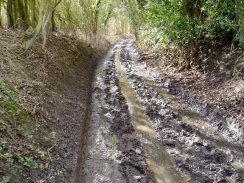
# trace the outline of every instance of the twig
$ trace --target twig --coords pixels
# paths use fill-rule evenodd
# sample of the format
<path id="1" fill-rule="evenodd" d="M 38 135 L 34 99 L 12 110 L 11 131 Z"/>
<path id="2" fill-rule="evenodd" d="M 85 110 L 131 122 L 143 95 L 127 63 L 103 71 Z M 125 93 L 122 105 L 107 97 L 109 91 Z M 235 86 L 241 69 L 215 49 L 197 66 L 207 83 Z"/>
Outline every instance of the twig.
<path id="1" fill-rule="evenodd" d="M 53 147 L 47 149 L 48 155 L 51 162 L 53 162 L 53 161 L 51 157 L 50 152 L 55 145 L 51 146 Z"/>

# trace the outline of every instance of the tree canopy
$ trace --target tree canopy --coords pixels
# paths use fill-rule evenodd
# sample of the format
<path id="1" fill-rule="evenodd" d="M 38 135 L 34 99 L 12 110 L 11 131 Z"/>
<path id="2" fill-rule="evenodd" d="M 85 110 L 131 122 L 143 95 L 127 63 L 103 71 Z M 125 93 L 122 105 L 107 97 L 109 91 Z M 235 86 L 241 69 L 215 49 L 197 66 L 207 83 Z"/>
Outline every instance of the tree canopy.
<path id="1" fill-rule="evenodd" d="M 98 34 L 124 34 L 132 32 L 133 30 L 137 30 L 137 25 L 135 17 L 129 18 L 129 16 L 135 16 L 135 12 L 133 12 L 136 1 L 132 2 L 133 1 L 95 0 L 7 0 L 5 1 L 1 0 L 0 3 L 0 27 L 19 28 L 26 30 L 27 34 L 33 37 L 28 41 L 27 46 L 29 47 L 37 37 L 41 35 L 43 40 L 44 47 L 50 32 L 59 31 L 67 34 L 80 33 L 85 36 L 90 41 L 95 41 Z"/>
<path id="2" fill-rule="evenodd" d="M 27 30 L 27 34 L 32 36 L 27 45 L 30 46 L 35 39 L 41 35 L 43 39 L 44 47 L 49 33 L 57 31 L 69 34 L 78 33 L 86 37 L 86 40 L 96 42 L 97 35 L 120 34 L 134 34 L 137 39 L 143 36 L 143 40 L 146 40 L 147 45 L 153 47 L 176 47 L 180 50 L 185 50 L 183 54 L 188 55 L 190 61 L 194 61 L 198 54 L 202 52 L 210 46 L 217 46 L 220 44 L 225 44 L 231 42 L 242 47 L 244 43 L 244 1 L 240 0 L 139 0 L 76 0 L 0 0 L 0 26 L 15 28 L 20 28 Z"/>

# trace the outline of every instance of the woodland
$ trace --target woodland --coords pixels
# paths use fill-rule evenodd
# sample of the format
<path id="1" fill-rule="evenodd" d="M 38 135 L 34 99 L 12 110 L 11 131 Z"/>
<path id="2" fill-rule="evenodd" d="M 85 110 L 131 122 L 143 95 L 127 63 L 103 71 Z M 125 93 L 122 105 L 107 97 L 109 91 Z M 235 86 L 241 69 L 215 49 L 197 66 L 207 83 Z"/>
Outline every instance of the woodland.
<path id="1" fill-rule="evenodd" d="M 212 143 L 218 155 L 205 156 L 203 165 L 207 167 L 205 157 L 217 157 L 222 153 L 222 146 L 229 162 L 223 165 L 224 159 L 219 165 L 226 174 L 230 174 L 228 168 L 232 167 L 231 182 L 243 182 L 243 175 L 244 153 L 243 149 L 244 117 L 244 0 L 239 0 L 0 0 L 0 183 L 7 183 L 32 182 L 36 183 L 53 182 L 81 182 L 78 177 L 82 177 L 83 153 L 82 148 L 85 143 L 81 140 L 90 128 L 86 126 L 91 111 L 92 95 L 100 90 L 92 85 L 101 59 L 112 48 L 113 55 L 107 60 L 116 60 L 119 52 L 122 59 L 133 60 L 129 57 L 136 55 L 129 46 L 132 39 L 137 51 L 139 66 L 135 64 L 134 71 L 143 67 L 154 69 L 158 78 L 154 80 L 165 87 L 169 94 L 185 102 L 200 114 L 212 129 L 216 129 L 216 135 L 220 140 L 215 142 L 215 136 L 208 137 L 208 131 L 205 138 Z M 172 159 L 180 171 L 192 176 L 189 182 L 221 182 L 221 176 L 213 178 L 210 170 L 206 170 L 206 176 L 210 179 L 196 179 L 197 175 L 202 174 L 186 166 L 182 162 L 177 165 L 177 152 Z M 200 134 L 206 131 L 196 132 L 189 127 L 184 124 L 180 126 L 185 133 Z M 155 108 L 148 110 L 153 104 L 143 108 L 152 122 Z M 153 92 L 140 96 L 140 88 L 134 87 L 138 98 L 142 98 L 141 105 L 146 97 Z M 133 80 L 136 72 L 130 75 L 129 67 L 134 67 L 128 64 L 124 66 L 129 79 Z M 159 144 L 165 144 L 171 148 L 176 148 L 178 144 L 187 142 L 173 143 L 164 141 Z M 105 72 L 113 80 L 113 66 Z M 145 82 L 149 82 L 147 72 L 152 73 L 150 69 L 146 69 L 144 78 Z M 192 167 L 196 165 L 190 158 L 194 155 L 195 151 L 189 155 Z M 123 103 L 123 96 L 118 98 L 118 103 Z M 138 79 L 137 87 L 143 83 Z M 158 86 L 154 85 L 153 88 L 158 92 Z M 149 169 L 142 167 L 142 172 Z M 238 166 L 231 165 L 237 161 Z M 166 115 L 174 116 L 174 112 Z M 236 155 L 238 161 L 233 160 Z M 200 154 L 196 158 L 202 158 Z M 144 177 L 152 175 L 149 173 Z M 157 127 L 155 131 L 162 127 Z"/>
<path id="2" fill-rule="evenodd" d="M 27 43 L 27 47 L 30 47 L 37 37 L 41 36 L 44 46 L 53 32 L 59 31 L 65 34 L 74 34 L 78 32 L 91 41 L 96 41 L 96 37 L 100 35 L 114 34 L 121 35 L 130 33 L 134 34 L 137 40 L 141 39 L 148 46 L 156 48 L 165 47 L 177 49 L 179 53 L 189 64 L 198 62 L 201 56 L 208 53 L 209 48 L 215 48 L 221 45 L 231 44 L 235 46 L 243 46 L 244 39 L 243 32 L 244 19 L 243 0 L 226 0 L 222 1 L 209 0 L 205 1 L 199 0 L 176 0 L 170 1 L 166 0 L 162 1 L 156 0 L 155 1 L 145 0 L 138 1 L 134 0 L 124 0 L 120 1 L 114 0 L 47 0 L 41 1 L 37 0 L 0 0 L 0 15 L 0 27 L 17 28 L 25 30 L 27 36 L 32 37 Z"/>

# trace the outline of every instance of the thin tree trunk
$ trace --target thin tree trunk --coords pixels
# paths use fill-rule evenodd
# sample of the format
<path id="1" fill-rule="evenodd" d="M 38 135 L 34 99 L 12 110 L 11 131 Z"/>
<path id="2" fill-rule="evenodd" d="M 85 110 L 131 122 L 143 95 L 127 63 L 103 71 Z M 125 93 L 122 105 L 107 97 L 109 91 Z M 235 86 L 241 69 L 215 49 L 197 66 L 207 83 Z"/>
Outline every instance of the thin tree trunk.
<path id="1" fill-rule="evenodd" d="M 55 18 L 54 20 L 55 16 L 54 18 L 55 14 L 55 8 L 52 12 L 52 18 L 51 16 L 52 22 L 52 32 L 55 32 L 57 29 L 55 22 Z"/>
<path id="2" fill-rule="evenodd" d="M 29 5 L 28 0 L 24 0 L 24 7 L 25 13 L 24 11 L 25 19 L 26 23 L 28 27 L 31 25 L 30 18 L 29 9 Z"/>
<path id="3" fill-rule="evenodd" d="M 17 2 L 17 4 L 18 9 L 17 10 L 18 14 L 18 18 L 21 22 L 18 23 L 18 25 L 21 25 L 24 29 L 28 28 L 29 24 L 29 20 L 28 7 L 27 0 L 19 0 L 15 2 Z"/>
<path id="4" fill-rule="evenodd" d="M 1 12 L 2 8 L 2 0 L 0 0 L 0 27 L 4 26 L 2 24 L 2 10 Z"/>
<path id="5" fill-rule="evenodd" d="M 57 7 L 61 2 L 63 0 L 55 0 L 54 5 L 51 16 L 52 30 L 52 32 L 55 32 L 57 29 L 55 21 L 55 11 Z"/>
<path id="6" fill-rule="evenodd" d="M 28 4 L 29 4 L 28 10 L 29 8 L 30 23 L 33 27 L 34 26 L 38 23 L 38 19 L 37 15 L 36 11 L 37 13 L 36 4 L 37 3 L 36 0 L 29 0 Z"/>
<path id="7" fill-rule="evenodd" d="M 14 19 L 14 23 L 13 27 L 15 27 L 16 29 L 19 20 L 18 19 L 18 13 L 19 15 L 18 10 L 18 0 L 12 0 L 13 13 L 12 11 Z"/>
<path id="8" fill-rule="evenodd" d="M 48 20 L 50 16 L 50 0 L 42 0 L 40 6 L 39 14 L 38 19 L 38 24 L 37 24 L 34 36 L 28 41 L 27 42 L 27 46 L 26 44 L 27 49 L 31 47 L 33 43 L 40 34 L 42 33 L 43 43 L 43 47 L 45 47 L 46 41 L 46 30 Z"/>
<path id="9" fill-rule="evenodd" d="M 8 23 L 8 27 L 13 27 L 14 25 L 13 9 L 13 7 L 12 0 L 8 0 L 7 3 L 7 13 Z"/>

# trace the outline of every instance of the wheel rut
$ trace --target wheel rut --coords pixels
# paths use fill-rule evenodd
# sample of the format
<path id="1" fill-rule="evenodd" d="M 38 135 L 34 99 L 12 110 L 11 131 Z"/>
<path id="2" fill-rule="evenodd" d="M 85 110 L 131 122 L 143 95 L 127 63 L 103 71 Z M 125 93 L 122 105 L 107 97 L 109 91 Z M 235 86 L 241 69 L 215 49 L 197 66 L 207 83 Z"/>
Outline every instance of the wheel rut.
<path id="1" fill-rule="evenodd" d="M 135 90 L 132 88 L 130 83 L 120 62 L 121 57 L 121 50 L 118 49 L 115 60 L 118 75 L 120 79 L 120 85 L 123 93 L 129 106 L 129 109 L 131 117 L 131 122 L 135 129 L 136 129 L 134 133 L 136 137 L 140 142 L 145 152 L 146 158 L 147 163 L 155 178 L 157 183 L 180 182 L 182 183 L 187 182 L 187 176 L 181 175 L 176 169 L 176 167 L 172 161 L 171 158 L 165 148 L 160 142 L 157 138 L 157 135 L 153 128 L 149 118 L 147 117 L 145 112 L 142 107 L 137 97 Z"/>
<path id="2" fill-rule="evenodd" d="M 135 130 L 131 123 L 128 106 L 120 88 L 115 66 L 114 62 L 116 53 L 116 49 L 111 49 L 106 56 L 101 62 L 96 72 L 92 88 L 93 90 L 90 115 L 87 126 L 87 130 L 82 151 L 82 161 L 76 163 L 82 163 L 78 171 L 76 178 L 76 182 L 88 183 L 107 182 L 131 183 L 137 182 L 154 183 L 155 181 L 145 159 L 144 152 L 139 140 L 135 138 L 133 134 Z"/>
<path id="3" fill-rule="evenodd" d="M 227 139 L 223 132 L 229 129 L 216 129 L 209 121 L 201 118 L 201 115 L 187 107 L 176 99 L 162 88 L 157 87 L 156 83 L 152 80 L 154 74 L 157 79 L 157 74 L 152 72 L 148 72 L 146 65 L 139 60 L 137 51 L 131 42 L 127 40 L 122 45 L 121 60 L 126 74 L 130 81 L 144 110 L 149 118 L 157 134 L 157 138 L 165 147 L 176 165 L 178 170 L 186 174 L 190 177 L 189 182 L 240 182 L 244 182 L 243 174 L 244 158 L 244 151 L 243 146 L 233 143 Z"/>
<path id="4" fill-rule="evenodd" d="M 138 53 L 131 40 L 123 40 L 112 48 L 101 61 L 98 66 L 96 71 L 92 88 L 92 96 L 89 115 L 82 143 L 82 148 L 80 154 L 75 182 L 90 183 L 178 183 L 190 182 L 195 183 L 216 182 L 220 183 L 229 182 L 243 182 L 243 167 L 244 153 L 243 148 L 225 141 L 221 135 L 221 132 L 212 129 L 210 124 L 197 113 L 186 108 L 166 91 L 158 86 L 154 81 L 149 78 L 150 74 L 146 74 L 147 70 L 138 60 Z M 141 69 L 144 73 L 137 73 Z"/>

